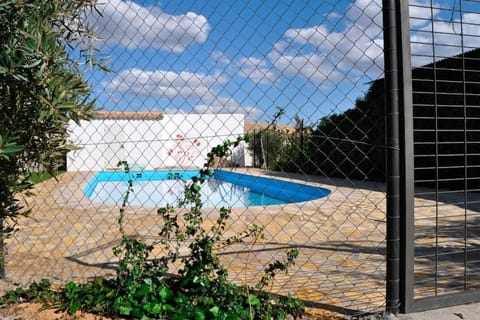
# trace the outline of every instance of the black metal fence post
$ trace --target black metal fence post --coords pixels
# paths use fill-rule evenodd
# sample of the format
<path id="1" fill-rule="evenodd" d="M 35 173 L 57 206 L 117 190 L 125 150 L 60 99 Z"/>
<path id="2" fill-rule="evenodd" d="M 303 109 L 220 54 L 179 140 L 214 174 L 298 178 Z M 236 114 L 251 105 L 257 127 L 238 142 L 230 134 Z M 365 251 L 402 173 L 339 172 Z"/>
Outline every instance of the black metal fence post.
<path id="1" fill-rule="evenodd" d="M 410 288 L 407 280 L 407 273 L 412 271 L 411 251 L 407 250 L 413 227 L 412 219 L 413 211 L 412 207 L 413 197 L 412 183 L 413 179 L 413 133 L 411 64 L 410 57 L 409 10 L 409 1 L 383 0 L 383 10 L 385 81 L 386 142 L 387 210 L 387 227 L 386 296 L 386 315 L 395 315 L 400 311 L 405 311 L 406 297 Z"/>
<path id="2" fill-rule="evenodd" d="M 385 96 L 386 128 L 386 158 L 387 210 L 386 277 L 386 313 L 395 315 L 398 314 L 400 303 L 400 200 L 400 162 L 399 101 L 399 72 L 398 49 L 398 28 L 397 24 L 398 6 L 399 1 L 391 0 L 383 0 L 384 55 L 385 67 Z"/>

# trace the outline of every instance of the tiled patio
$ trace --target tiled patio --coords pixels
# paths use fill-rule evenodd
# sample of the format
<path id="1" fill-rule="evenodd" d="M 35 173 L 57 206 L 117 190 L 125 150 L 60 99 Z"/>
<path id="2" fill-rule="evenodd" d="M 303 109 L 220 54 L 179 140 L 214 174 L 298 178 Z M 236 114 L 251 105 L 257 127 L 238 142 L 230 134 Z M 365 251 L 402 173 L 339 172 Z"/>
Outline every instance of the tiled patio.
<path id="1" fill-rule="evenodd" d="M 280 259 L 287 248 L 298 247 L 300 251 L 296 266 L 292 267 L 287 275 L 279 274 L 270 290 L 281 293 L 291 293 L 317 307 L 335 310 L 342 307 L 348 310 L 374 310 L 383 308 L 385 287 L 385 196 L 382 184 L 353 182 L 348 180 L 315 177 L 307 182 L 327 188 L 333 192 L 326 198 L 308 202 L 277 206 L 241 208 L 233 208 L 230 231 L 241 232 L 253 224 L 265 226 L 265 238 L 232 246 L 222 254 L 222 259 L 229 270 L 231 277 L 237 281 L 255 284 L 260 277 L 263 267 L 275 258 Z M 82 189 L 94 173 L 64 173 L 58 181 L 50 180 L 38 186 L 31 217 L 20 220 L 19 229 L 9 241 L 6 267 L 7 279 L 22 285 L 43 278 L 49 278 L 55 281 L 81 280 L 100 275 L 106 276 L 114 274 L 115 260 L 111 249 L 120 242 L 117 222 L 119 215 L 118 207 L 95 203 L 84 197 Z M 125 225 L 128 234 L 137 235 L 147 240 L 155 239 L 160 229 L 161 218 L 157 216 L 155 208 L 129 207 Z M 419 199 L 425 206 L 422 210 L 428 215 L 433 200 Z M 215 218 L 216 209 L 204 209 L 208 218 Z M 241 169 L 251 174 L 264 174 L 260 170 Z M 290 175 L 294 178 L 305 180 L 304 176 Z"/>

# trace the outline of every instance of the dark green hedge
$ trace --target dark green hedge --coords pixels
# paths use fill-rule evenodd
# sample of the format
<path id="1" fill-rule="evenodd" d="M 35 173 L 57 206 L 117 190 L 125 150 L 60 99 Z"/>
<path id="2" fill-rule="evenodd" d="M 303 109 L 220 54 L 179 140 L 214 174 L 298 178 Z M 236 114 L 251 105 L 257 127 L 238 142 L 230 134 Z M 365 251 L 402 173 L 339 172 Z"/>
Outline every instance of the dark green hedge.
<path id="1" fill-rule="evenodd" d="M 415 178 L 419 185 L 435 186 L 437 177 L 440 188 L 463 189 L 467 180 L 469 189 L 480 187 L 480 48 L 466 53 L 439 61 L 435 63 L 412 69 L 413 86 L 414 140 L 414 156 Z M 385 181 L 385 121 L 384 78 L 373 82 L 365 96 L 355 102 L 355 107 L 342 113 L 324 117 L 313 130 L 305 150 L 310 161 L 296 162 L 298 169 L 308 173 L 355 179 Z M 293 166 L 284 165 L 283 169 L 292 170 Z"/>

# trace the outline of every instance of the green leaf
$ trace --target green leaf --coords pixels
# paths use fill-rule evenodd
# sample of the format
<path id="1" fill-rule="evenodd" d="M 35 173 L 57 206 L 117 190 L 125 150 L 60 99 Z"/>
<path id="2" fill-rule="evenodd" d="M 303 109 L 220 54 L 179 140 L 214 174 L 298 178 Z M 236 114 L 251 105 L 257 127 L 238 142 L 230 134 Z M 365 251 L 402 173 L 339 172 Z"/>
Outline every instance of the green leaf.
<path id="1" fill-rule="evenodd" d="M 16 73 L 11 75 L 17 80 L 23 81 L 27 82 L 28 80 L 24 75 L 18 74 Z"/>
<path id="2" fill-rule="evenodd" d="M 42 60 L 40 59 L 38 60 L 37 60 L 27 65 L 24 65 L 21 67 L 26 68 L 33 68 L 37 66 L 41 63 L 42 63 Z"/>
<path id="3" fill-rule="evenodd" d="M 67 298 L 71 299 L 75 298 L 76 294 L 79 290 L 79 288 L 75 282 L 71 281 L 65 286 L 65 291 Z"/>
<path id="4" fill-rule="evenodd" d="M 152 302 L 148 302 L 143 305 L 144 310 L 151 314 L 157 314 L 161 313 L 162 309 L 162 305 L 159 303 Z"/>
<path id="5" fill-rule="evenodd" d="M 220 310 L 218 306 L 215 306 L 209 309 L 209 310 L 213 315 L 216 319 L 217 318 L 219 314 L 219 310 Z"/>
<path id="6" fill-rule="evenodd" d="M 130 315 L 130 314 L 132 310 L 132 308 L 130 304 L 125 305 L 121 306 L 120 305 L 119 312 L 122 315 Z"/>
<path id="7" fill-rule="evenodd" d="M 231 320 L 238 320 L 240 319 L 239 315 L 233 312 L 229 312 L 226 316 L 226 319 Z"/>
<path id="8" fill-rule="evenodd" d="M 165 286 L 164 286 L 160 288 L 158 292 L 162 302 L 165 303 L 166 303 L 171 296 L 172 294 L 172 290 Z"/>
<path id="9" fill-rule="evenodd" d="M 107 298 L 111 298 L 111 297 L 115 296 L 116 292 L 115 290 L 111 290 L 107 292 L 106 295 Z"/>
<path id="10" fill-rule="evenodd" d="M 130 313 L 133 317 L 138 318 L 144 318 L 144 312 L 140 309 L 136 307 L 134 308 L 132 308 Z"/>
<path id="11" fill-rule="evenodd" d="M 164 304 L 162 308 L 164 311 L 168 311 L 172 312 L 176 310 L 175 307 L 171 306 L 173 305 L 168 304 Z"/>
<path id="12" fill-rule="evenodd" d="M 202 309 L 196 308 L 194 312 L 195 316 L 195 320 L 204 320 L 206 319 L 204 311 Z"/>
<path id="13" fill-rule="evenodd" d="M 17 153 L 23 150 L 22 146 L 16 144 L 17 137 L 2 137 L 0 134 L 0 158 L 3 154 L 3 157 L 8 159 L 8 154 L 12 154 Z"/>
<path id="14" fill-rule="evenodd" d="M 75 301 L 70 305 L 69 312 L 71 314 L 73 314 L 79 310 L 80 310 L 81 305 L 80 302 L 76 301 Z"/>
<path id="15" fill-rule="evenodd" d="M 146 284 L 142 284 L 140 288 L 136 291 L 135 296 L 138 297 L 142 297 L 146 296 L 151 292 L 150 287 L 150 286 Z"/>
<path id="16" fill-rule="evenodd" d="M 103 286 L 104 282 L 104 279 L 100 277 L 95 277 L 93 281 L 94 284 L 98 286 Z"/>
<path id="17" fill-rule="evenodd" d="M 64 102 L 66 103 L 61 103 L 56 105 L 56 108 L 63 111 L 64 110 L 74 110 L 76 106 L 76 104 L 72 102 Z"/>
<path id="18" fill-rule="evenodd" d="M 250 294 L 248 297 L 248 301 L 250 305 L 255 306 L 260 304 L 260 301 L 256 295 Z"/>
<path id="19" fill-rule="evenodd" d="M 17 153 L 19 152 L 23 150 L 24 149 L 20 146 L 14 145 L 5 145 L 7 146 L 3 146 L 1 150 L 0 148 L 0 154 L 6 154 L 4 155 Z"/>

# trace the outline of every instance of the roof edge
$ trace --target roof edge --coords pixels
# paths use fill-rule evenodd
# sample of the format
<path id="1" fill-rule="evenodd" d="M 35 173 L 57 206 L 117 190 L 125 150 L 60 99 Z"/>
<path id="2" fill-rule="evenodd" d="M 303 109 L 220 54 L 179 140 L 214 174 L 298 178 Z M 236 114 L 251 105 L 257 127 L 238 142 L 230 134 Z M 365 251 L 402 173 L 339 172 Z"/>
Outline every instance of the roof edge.
<path id="1" fill-rule="evenodd" d="M 94 114 L 94 119 L 103 120 L 161 120 L 165 117 L 163 112 L 150 111 L 134 112 L 112 111 L 99 111 Z"/>

